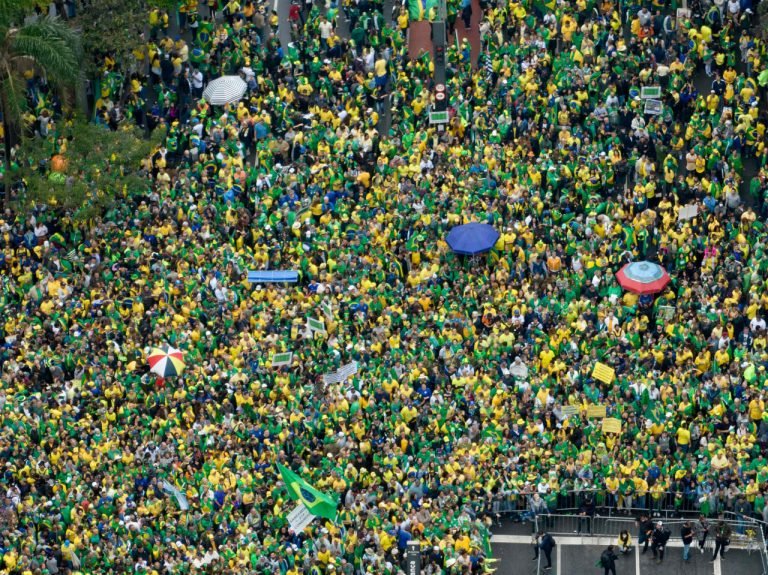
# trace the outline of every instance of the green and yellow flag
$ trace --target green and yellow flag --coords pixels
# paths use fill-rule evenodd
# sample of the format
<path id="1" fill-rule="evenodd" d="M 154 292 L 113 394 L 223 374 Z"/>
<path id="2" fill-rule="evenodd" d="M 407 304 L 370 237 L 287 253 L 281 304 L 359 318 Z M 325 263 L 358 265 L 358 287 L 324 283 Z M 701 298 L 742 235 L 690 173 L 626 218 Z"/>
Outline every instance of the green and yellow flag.
<path id="1" fill-rule="evenodd" d="M 543 14 L 546 14 L 550 12 L 554 12 L 556 8 L 557 4 L 556 0 L 533 0 L 532 6 L 537 10 Z"/>
<path id="2" fill-rule="evenodd" d="M 338 502 L 336 497 L 323 493 L 312 486 L 295 473 L 282 465 L 278 464 L 278 468 L 289 495 L 292 500 L 301 502 L 312 515 L 318 516 L 333 520 L 336 518 Z"/>
<path id="3" fill-rule="evenodd" d="M 421 21 L 428 20 L 430 9 L 436 6 L 436 0 L 408 0 L 409 19 L 412 21 Z"/>

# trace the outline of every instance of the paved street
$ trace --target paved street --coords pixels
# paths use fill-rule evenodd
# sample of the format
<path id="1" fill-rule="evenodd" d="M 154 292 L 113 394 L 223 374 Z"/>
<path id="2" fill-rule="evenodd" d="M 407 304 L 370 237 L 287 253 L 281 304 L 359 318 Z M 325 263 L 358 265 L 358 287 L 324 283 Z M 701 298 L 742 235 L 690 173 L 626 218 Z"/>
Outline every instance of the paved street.
<path id="1" fill-rule="evenodd" d="M 686 563 L 682 560 L 682 550 L 680 542 L 672 542 L 668 549 L 667 556 L 662 564 L 658 565 L 654 561 L 650 551 L 644 555 L 635 550 L 617 561 L 617 575 L 762 575 L 762 567 L 759 554 L 738 550 L 730 550 L 724 560 L 718 559 L 715 563 L 710 562 L 711 548 L 703 554 L 692 552 L 690 562 Z M 556 537 L 558 544 L 552 554 L 553 564 L 552 575 L 570 575 L 603 574 L 596 565 L 601 553 L 612 540 L 605 538 Z M 539 563 L 533 560 L 533 551 L 527 535 L 494 537 L 493 548 L 494 557 L 500 560 L 493 565 L 497 568 L 497 575 L 536 575 L 538 566 L 539 573 L 544 574 L 545 562 Z"/>

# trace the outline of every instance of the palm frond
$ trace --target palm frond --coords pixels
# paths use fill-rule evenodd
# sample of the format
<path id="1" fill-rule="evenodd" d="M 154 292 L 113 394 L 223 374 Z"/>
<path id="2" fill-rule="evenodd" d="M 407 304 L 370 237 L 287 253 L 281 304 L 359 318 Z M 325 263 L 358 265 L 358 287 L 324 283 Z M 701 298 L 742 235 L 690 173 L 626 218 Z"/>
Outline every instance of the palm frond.
<path id="1" fill-rule="evenodd" d="M 77 81 L 80 74 L 81 51 L 78 37 L 67 25 L 57 18 L 45 17 L 34 23 L 28 24 L 10 32 L 10 58 L 21 60 L 31 58 L 53 84 L 71 84 Z"/>
<path id="2" fill-rule="evenodd" d="M 17 74 L 11 71 L 5 75 L 0 85 L 0 102 L 4 103 L 3 112 L 7 114 L 9 123 L 13 125 L 19 125 L 22 116 L 27 106 L 25 95 L 25 85 L 23 79 Z"/>

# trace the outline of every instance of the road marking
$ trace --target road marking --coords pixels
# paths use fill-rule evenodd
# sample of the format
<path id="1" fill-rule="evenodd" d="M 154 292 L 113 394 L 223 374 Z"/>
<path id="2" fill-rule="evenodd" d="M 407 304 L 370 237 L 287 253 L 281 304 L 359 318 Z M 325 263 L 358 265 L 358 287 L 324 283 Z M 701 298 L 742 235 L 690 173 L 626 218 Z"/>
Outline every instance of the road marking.
<path id="1" fill-rule="evenodd" d="M 722 575 L 721 557 L 719 555 L 717 559 L 714 563 L 714 575 Z"/>
<path id="2" fill-rule="evenodd" d="M 562 547 L 558 544 L 556 547 L 556 561 L 557 575 L 562 575 L 561 564 L 562 564 L 561 557 L 561 551 Z"/>
<path id="3" fill-rule="evenodd" d="M 641 551 L 640 547 L 639 538 L 636 540 L 635 559 L 635 573 L 636 575 L 640 575 L 640 557 Z"/>

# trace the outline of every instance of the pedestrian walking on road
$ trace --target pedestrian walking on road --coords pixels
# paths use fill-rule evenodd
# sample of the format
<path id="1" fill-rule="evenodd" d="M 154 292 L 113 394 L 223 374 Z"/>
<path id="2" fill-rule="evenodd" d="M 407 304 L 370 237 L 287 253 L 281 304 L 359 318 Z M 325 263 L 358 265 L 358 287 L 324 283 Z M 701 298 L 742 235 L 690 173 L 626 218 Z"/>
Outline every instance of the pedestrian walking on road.
<path id="1" fill-rule="evenodd" d="M 547 565 L 543 568 L 548 571 L 552 569 L 551 553 L 556 544 L 555 540 L 552 535 L 541 530 L 540 530 L 534 538 L 534 556 L 533 560 L 538 560 L 539 556 L 539 551 L 540 549 L 543 553 L 547 561 Z"/>
<path id="2" fill-rule="evenodd" d="M 650 544 L 651 538 L 654 528 L 652 520 L 646 515 L 641 515 L 639 521 L 638 520 L 639 525 L 638 544 L 643 546 L 642 554 L 646 553 Z"/>
<path id="3" fill-rule="evenodd" d="M 726 548 L 730 543 L 730 539 L 732 532 L 731 527 L 721 519 L 715 527 L 715 549 L 711 561 L 715 561 L 719 552 L 721 559 L 723 559 Z"/>
<path id="4" fill-rule="evenodd" d="M 710 528 L 710 524 L 708 520 L 705 515 L 700 515 L 699 519 L 695 526 L 696 535 L 698 542 L 699 549 L 701 554 L 703 554 L 706 542 L 709 532 Z"/>
<path id="5" fill-rule="evenodd" d="M 694 538 L 694 530 L 692 525 L 690 521 L 686 521 L 681 528 L 681 536 L 683 543 L 683 560 L 687 562 L 690 560 L 690 548 Z"/>
<path id="6" fill-rule="evenodd" d="M 657 564 L 660 564 L 664 558 L 665 548 L 670 536 L 670 531 L 664 527 L 662 522 L 659 520 L 651 536 L 651 549 Z"/>
<path id="7" fill-rule="evenodd" d="M 616 568 L 615 563 L 617 556 L 614 551 L 614 546 L 610 545 L 602 552 L 600 557 L 599 564 L 604 570 L 604 575 L 616 575 Z"/>

